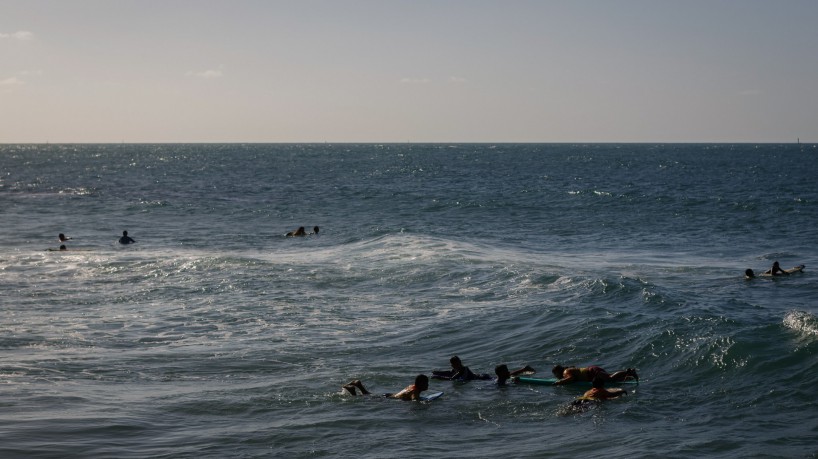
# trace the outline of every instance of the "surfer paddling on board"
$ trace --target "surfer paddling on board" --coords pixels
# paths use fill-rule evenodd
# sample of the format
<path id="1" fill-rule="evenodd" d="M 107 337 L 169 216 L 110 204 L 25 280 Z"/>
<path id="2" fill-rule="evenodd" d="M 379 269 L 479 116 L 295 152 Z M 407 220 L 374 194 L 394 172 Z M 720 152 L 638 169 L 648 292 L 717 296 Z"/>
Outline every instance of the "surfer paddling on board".
<path id="1" fill-rule="evenodd" d="M 553 367 L 552 372 L 558 380 L 553 384 L 557 385 L 566 384 L 583 381 L 593 381 L 597 378 L 601 378 L 604 381 L 614 381 L 621 382 L 630 379 L 635 379 L 637 382 L 639 378 L 634 368 L 629 368 L 625 370 L 621 370 L 610 374 L 605 370 L 598 366 L 583 367 L 579 368 L 574 366 L 566 367 L 559 365 Z"/>
<path id="2" fill-rule="evenodd" d="M 441 371 L 437 370 L 433 371 L 433 375 L 432 378 L 436 379 L 465 381 L 474 380 L 487 380 L 492 379 L 490 375 L 486 374 L 475 374 L 467 367 L 462 364 L 462 362 L 458 356 L 453 356 L 450 360 L 452 370 Z"/>
<path id="3" fill-rule="evenodd" d="M 297 237 L 306 236 L 307 234 L 305 230 L 305 227 L 301 226 L 297 230 L 286 233 L 285 237 Z"/>
<path id="4" fill-rule="evenodd" d="M 595 405 L 609 399 L 616 398 L 628 394 L 625 390 L 619 388 L 607 389 L 604 387 L 605 383 L 605 379 L 597 377 L 592 382 L 592 388 L 566 406 L 561 412 L 565 415 L 583 412 Z"/>
<path id="5" fill-rule="evenodd" d="M 429 379 L 425 374 L 420 374 L 415 378 L 415 382 L 398 393 L 392 394 L 385 394 L 386 397 L 408 401 L 420 400 L 420 394 L 429 388 Z M 345 390 L 352 395 L 357 395 L 357 391 L 360 391 L 361 395 L 368 395 L 370 393 L 365 387 L 360 380 L 354 380 L 342 386 L 342 389 Z"/>
<path id="6" fill-rule="evenodd" d="M 128 236 L 128 232 L 123 230 L 122 237 L 119 238 L 118 242 L 121 244 L 127 244 L 136 243 L 136 241 L 132 238 Z"/>
<path id="7" fill-rule="evenodd" d="M 592 381 L 592 388 L 584 393 L 581 399 L 588 400 L 602 400 L 619 397 L 623 395 L 627 395 L 627 392 L 623 389 L 619 388 L 607 389 L 604 386 L 606 381 L 602 378 L 598 377 Z"/>
<path id="8" fill-rule="evenodd" d="M 780 265 L 778 261 L 775 261 L 770 269 L 764 272 L 764 274 L 767 274 L 772 276 L 785 275 L 789 275 L 789 273 L 780 268 Z"/>
<path id="9" fill-rule="evenodd" d="M 506 364 L 500 364 L 495 369 L 495 373 L 497 377 L 495 381 L 498 386 L 505 386 L 507 381 L 513 378 L 522 374 L 532 374 L 536 371 L 533 368 L 527 365 L 524 367 L 514 371 L 509 371 L 509 370 Z"/>
<path id="10" fill-rule="evenodd" d="M 806 265 L 802 264 L 786 270 L 781 269 L 779 262 L 775 261 L 772 267 L 768 270 L 756 275 L 752 269 L 745 270 L 745 279 L 752 279 L 758 277 L 756 276 L 769 277 L 773 277 L 788 276 L 792 274 L 804 272 L 803 271 Z"/>

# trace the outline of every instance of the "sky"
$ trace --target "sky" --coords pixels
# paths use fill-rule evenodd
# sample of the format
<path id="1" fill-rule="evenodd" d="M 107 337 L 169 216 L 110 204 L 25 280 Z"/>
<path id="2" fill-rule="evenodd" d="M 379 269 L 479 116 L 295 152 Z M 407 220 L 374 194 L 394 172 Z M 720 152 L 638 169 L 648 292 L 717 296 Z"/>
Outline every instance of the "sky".
<path id="1" fill-rule="evenodd" d="M 814 0 L 434 0 L 137 0 L 0 0 L 0 143 L 305 142 L 791 142 L 818 142 L 818 1 Z"/>

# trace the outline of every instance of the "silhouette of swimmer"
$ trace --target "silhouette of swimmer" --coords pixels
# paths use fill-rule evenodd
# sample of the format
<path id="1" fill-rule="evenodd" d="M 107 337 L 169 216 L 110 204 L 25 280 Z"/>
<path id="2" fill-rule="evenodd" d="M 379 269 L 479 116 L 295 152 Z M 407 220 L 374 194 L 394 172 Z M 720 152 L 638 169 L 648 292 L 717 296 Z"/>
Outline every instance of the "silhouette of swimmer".
<path id="1" fill-rule="evenodd" d="M 303 227 L 299 227 L 296 231 L 287 232 L 286 237 L 297 237 L 306 236 L 307 234 L 305 230 L 305 227 L 301 226 Z"/>
<path id="2" fill-rule="evenodd" d="M 58 238 L 60 242 L 66 242 L 66 241 L 71 239 L 70 237 L 66 237 L 63 233 L 59 233 Z"/>
<path id="3" fill-rule="evenodd" d="M 313 235 L 318 235 L 319 231 L 319 227 L 318 226 L 314 226 L 313 231 L 313 232 L 309 234 Z"/>
<path id="4" fill-rule="evenodd" d="M 132 238 L 128 236 L 128 232 L 123 230 L 123 234 L 122 237 L 117 241 L 121 244 L 125 244 L 136 243 L 136 241 Z"/>

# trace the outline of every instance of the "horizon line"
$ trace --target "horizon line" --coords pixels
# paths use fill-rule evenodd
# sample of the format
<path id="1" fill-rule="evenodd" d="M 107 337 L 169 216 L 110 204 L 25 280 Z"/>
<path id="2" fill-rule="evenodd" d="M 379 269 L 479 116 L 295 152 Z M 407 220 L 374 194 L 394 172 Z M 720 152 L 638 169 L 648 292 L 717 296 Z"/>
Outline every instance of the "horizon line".
<path id="1" fill-rule="evenodd" d="M 769 141 L 420 141 L 416 142 L 412 141 L 147 141 L 121 142 L 99 141 L 73 142 L 0 142 L 2 146 L 13 145 L 243 145 L 329 145 L 333 144 L 344 145 L 519 145 L 523 144 L 534 145 L 572 145 L 579 144 L 612 145 L 657 144 L 666 145 L 697 145 L 789 145 L 816 146 L 816 142 L 804 142 L 799 139 L 795 142 Z"/>

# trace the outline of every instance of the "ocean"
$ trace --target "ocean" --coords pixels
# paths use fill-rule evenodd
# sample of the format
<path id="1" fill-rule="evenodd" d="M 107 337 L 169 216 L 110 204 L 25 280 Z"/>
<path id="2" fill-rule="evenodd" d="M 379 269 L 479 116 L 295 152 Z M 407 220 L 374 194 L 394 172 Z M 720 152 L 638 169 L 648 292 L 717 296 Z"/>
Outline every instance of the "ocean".
<path id="1" fill-rule="evenodd" d="M 818 457 L 818 404 L 813 393 L 818 383 L 818 147 L 793 144 L 48 144 L 0 146 L 0 455 L 4 458 L 399 457 Z M 641 381 L 624 396 L 577 411 L 568 409 L 583 387 L 515 384 L 500 389 L 490 381 L 431 381 L 430 390 L 446 392 L 442 398 L 426 403 L 344 395 L 340 387 L 358 378 L 374 393 L 398 392 L 418 375 L 446 369 L 455 354 L 475 372 L 490 373 L 503 362 L 513 369 L 531 364 L 545 378 L 554 364 L 637 369 Z M 785 268 L 805 263 L 805 272 L 786 277 L 745 280 L 744 269 L 765 270 L 776 260 Z M 116 243 L 123 230 L 138 242 L 127 246 Z M 301 226 L 318 235 L 284 237 Z M 66 251 L 57 251 L 59 232 L 69 237 Z"/>

